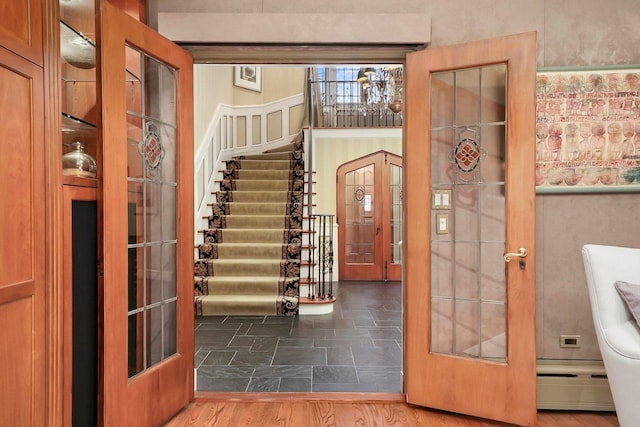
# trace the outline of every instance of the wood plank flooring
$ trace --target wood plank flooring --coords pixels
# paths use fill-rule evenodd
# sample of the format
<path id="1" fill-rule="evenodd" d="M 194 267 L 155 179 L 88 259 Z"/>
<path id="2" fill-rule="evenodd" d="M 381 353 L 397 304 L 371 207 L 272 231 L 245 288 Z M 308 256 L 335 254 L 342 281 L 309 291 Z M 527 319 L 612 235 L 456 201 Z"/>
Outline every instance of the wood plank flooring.
<path id="1" fill-rule="evenodd" d="M 199 397 L 169 422 L 164 427 L 196 426 L 201 427 L 219 426 L 248 427 L 344 427 L 395 426 L 418 427 L 468 427 L 509 426 L 509 424 L 490 421 L 407 405 L 402 394 L 377 395 L 377 400 L 367 400 L 363 397 L 348 394 L 326 395 L 319 399 L 318 394 L 302 393 L 289 394 L 287 393 L 253 395 L 247 394 L 220 396 Z M 538 427 L 620 427 L 614 412 L 587 412 L 539 411 Z"/>

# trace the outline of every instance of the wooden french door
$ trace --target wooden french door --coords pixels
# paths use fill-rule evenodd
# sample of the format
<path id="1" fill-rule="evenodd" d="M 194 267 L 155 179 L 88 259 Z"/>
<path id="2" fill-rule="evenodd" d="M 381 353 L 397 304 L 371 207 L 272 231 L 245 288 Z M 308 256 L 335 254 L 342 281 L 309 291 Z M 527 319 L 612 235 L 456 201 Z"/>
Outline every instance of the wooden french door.
<path id="1" fill-rule="evenodd" d="M 337 210 L 339 253 L 339 280 L 389 280 L 396 281 L 401 279 L 402 194 L 402 158 L 386 151 L 380 151 L 339 166 L 337 173 Z"/>
<path id="2" fill-rule="evenodd" d="M 194 329 L 193 294 L 193 139 L 192 58 L 187 52 L 106 2 L 102 2 L 100 36 L 102 124 L 102 153 L 101 224 L 104 256 L 102 421 L 104 426 L 156 426 L 167 420 L 193 399 Z"/>
<path id="3" fill-rule="evenodd" d="M 535 277 L 535 110 L 536 34 L 527 33 L 461 45 L 424 50 L 407 55 L 405 161 L 405 389 L 408 403 L 529 426 L 536 423 Z"/>

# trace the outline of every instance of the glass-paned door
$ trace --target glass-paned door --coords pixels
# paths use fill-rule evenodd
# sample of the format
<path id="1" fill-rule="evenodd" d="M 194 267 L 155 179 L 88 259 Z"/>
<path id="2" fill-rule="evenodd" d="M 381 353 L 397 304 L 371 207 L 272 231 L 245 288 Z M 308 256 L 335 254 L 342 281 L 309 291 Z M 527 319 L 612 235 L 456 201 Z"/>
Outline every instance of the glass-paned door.
<path id="1" fill-rule="evenodd" d="M 383 244 L 386 248 L 383 262 L 384 276 L 384 280 L 400 281 L 402 277 L 402 251 L 403 221 L 403 184 L 402 179 L 403 173 L 402 158 L 385 152 L 383 157 L 384 173 L 383 180 L 389 187 L 388 192 L 385 196 L 384 205 L 387 213 L 383 218 Z"/>
<path id="2" fill-rule="evenodd" d="M 401 280 L 401 263 L 400 248 L 402 232 L 402 158 L 391 153 L 380 151 L 340 166 L 337 173 L 337 197 L 339 274 L 340 280 Z"/>
<path id="3" fill-rule="evenodd" d="M 129 304 L 128 318 L 129 328 L 129 375 L 134 376 L 176 353 L 177 303 L 177 266 L 176 189 L 176 131 L 177 123 L 176 98 L 177 89 L 176 70 L 135 48 L 127 46 L 126 57 L 137 61 L 128 69 L 140 77 L 130 87 L 140 89 L 132 91 L 127 107 L 128 136 L 127 141 L 128 198 Z"/>
<path id="4" fill-rule="evenodd" d="M 405 269 L 405 380 L 407 399 L 410 403 L 522 425 L 536 425 L 535 276 L 535 66 L 536 41 L 535 32 L 412 53 L 407 56 L 407 102 L 405 160 L 405 233 L 403 242 Z"/>
<path id="5" fill-rule="evenodd" d="M 504 362 L 506 357 L 506 273 L 502 256 L 506 246 L 505 223 L 506 208 L 504 165 L 506 149 L 506 63 L 431 74 L 432 117 L 431 144 L 431 170 L 432 216 L 431 245 L 432 274 L 431 279 L 432 327 L 431 348 L 434 352 L 465 357 L 475 357 Z"/>
<path id="6" fill-rule="evenodd" d="M 193 164 L 192 59 L 188 53 L 150 29 L 103 1 L 101 13 L 101 73 L 103 169 L 101 220 L 104 238 L 103 357 L 103 425 L 158 425 L 167 420 L 193 398 L 193 214 Z"/>
<path id="7" fill-rule="evenodd" d="M 374 210 L 375 204 L 375 164 L 369 164 L 345 173 L 345 193 L 353 195 L 345 200 L 346 215 L 345 220 L 345 248 L 344 255 L 346 264 L 374 264 L 375 248 L 375 214 Z"/>

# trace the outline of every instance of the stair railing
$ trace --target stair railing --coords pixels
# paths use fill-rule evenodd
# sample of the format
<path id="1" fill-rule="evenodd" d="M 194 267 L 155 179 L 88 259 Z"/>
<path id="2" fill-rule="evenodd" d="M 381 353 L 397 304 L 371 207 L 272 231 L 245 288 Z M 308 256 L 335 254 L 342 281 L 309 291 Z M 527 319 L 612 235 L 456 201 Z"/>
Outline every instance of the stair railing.
<path id="1" fill-rule="evenodd" d="M 314 300 L 316 295 L 315 288 L 315 269 L 314 265 L 315 255 L 315 248 L 314 235 L 312 231 L 315 230 L 315 223 L 316 217 L 311 214 L 308 218 L 308 249 L 307 253 L 308 257 L 308 271 L 307 275 L 308 281 L 308 297 L 310 300 Z"/>
<path id="2" fill-rule="evenodd" d="M 313 216 L 315 222 L 316 218 L 318 223 L 318 249 L 317 254 L 318 276 L 318 296 L 320 299 L 333 298 L 333 264 L 334 260 L 333 245 L 333 224 L 335 215 L 331 214 L 317 214 Z"/>
<path id="3" fill-rule="evenodd" d="M 313 99 L 314 93 L 312 89 L 313 81 L 308 79 L 307 91 L 311 101 L 307 103 L 308 109 L 309 127 L 305 144 L 305 154 L 306 158 L 305 165 L 307 180 L 307 195 L 308 239 L 309 246 L 308 251 L 308 298 L 313 300 L 317 297 L 322 300 L 333 298 L 333 227 L 334 215 L 313 213 L 313 195 L 314 191 L 313 164 L 313 151 L 314 147 L 313 130 L 315 125 L 313 108 L 316 100 Z M 315 270 L 317 264 L 318 270 L 318 284 L 315 280 Z"/>
<path id="4" fill-rule="evenodd" d="M 306 159 L 305 163 L 307 186 L 307 204 L 308 230 L 307 238 L 308 242 L 308 298 L 312 300 L 315 299 L 315 269 L 314 265 L 315 253 L 315 237 L 314 233 L 315 227 L 315 218 L 313 214 L 313 139 L 312 133 L 315 124 L 313 110 L 314 101 L 312 92 L 311 79 L 307 78 L 307 84 L 306 93 L 309 98 L 307 104 L 308 109 L 307 114 L 309 126 L 307 134 L 307 138 L 303 140 L 306 146 L 305 153 Z"/>

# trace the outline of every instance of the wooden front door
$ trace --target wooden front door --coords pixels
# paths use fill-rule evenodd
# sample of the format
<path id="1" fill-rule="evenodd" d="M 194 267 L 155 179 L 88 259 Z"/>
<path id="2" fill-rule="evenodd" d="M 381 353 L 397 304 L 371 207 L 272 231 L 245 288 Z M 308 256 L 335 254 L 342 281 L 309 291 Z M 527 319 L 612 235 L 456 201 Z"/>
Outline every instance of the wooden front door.
<path id="1" fill-rule="evenodd" d="M 389 152 L 380 151 L 339 166 L 337 173 L 337 212 L 339 251 L 339 280 L 401 280 L 401 270 L 400 247 L 402 232 L 402 158 Z"/>
<path id="2" fill-rule="evenodd" d="M 414 404 L 532 427 L 536 421 L 535 266 L 535 113 L 536 33 L 518 35 L 407 54 L 405 177 L 405 382 L 407 401 Z"/>
<path id="3" fill-rule="evenodd" d="M 102 144 L 103 173 L 101 227 L 104 238 L 103 361 L 103 426 L 156 426 L 167 420 L 193 399 L 194 331 L 193 288 L 193 133 L 192 58 L 187 52 L 106 2 L 101 2 L 101 100 L 103 109 Z"/>

